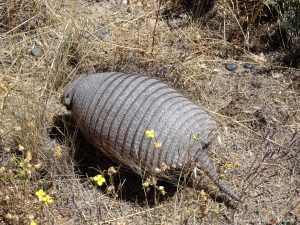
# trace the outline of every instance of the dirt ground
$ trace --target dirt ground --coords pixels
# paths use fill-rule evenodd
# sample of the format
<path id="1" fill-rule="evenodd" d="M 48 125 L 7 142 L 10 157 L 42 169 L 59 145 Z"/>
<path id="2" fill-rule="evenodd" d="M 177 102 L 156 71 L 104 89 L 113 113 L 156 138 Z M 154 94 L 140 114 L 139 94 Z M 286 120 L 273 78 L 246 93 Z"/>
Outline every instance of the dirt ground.
<path id="1" fill-rule="evenodd" d="M 11 13 L 1 16 L 0 39 L 0 206 L 0 224 L 29 224 L 34 221 L 38 224 L 240 224 L 259 224 L 296 225 L 300 218 L 300 70 L 284 66 L 278 59 L 283 51 L 269 52 L 256 41 L 249 38 L 248 42 L 255 51 L 251 51 L 243 44 L 228 38 L 232 25 L 229 13 L 220 0 L 213 10 L 199 21 L 193 21 L 188 13 L 173 8 L 168 4 L 159 4 L 154 1 L 42 1 L 0 1 L 0 10 Z M 159 185 L 164 186 L 166 195 L 152 191 L 145 193 L 142 184 L 145 178 L 136 175 L 122 167 L 116 175 L 108 176 L 107 169 L 112 166 L 119 167 L 118 162 L 113 162 L 94 150 L 77 132 L 69 118 L 69 114 L 60 101 L 64 86 L 80 74 L 90 70 L 94 72 L 117 71 L 147 74 L 161 79 L 203 107 L 216 120 L 219 134 L 211 145 L 211 154 L 225 182 L 237 193 L 241 194 L 245 202 L 239 203 L 226 199 L 204 175 L 196 188 L 180 183 L 176 185 L 160 181 Z M 53 203 L 46 205 L 39 201 L 35 193 L 42 187 L 54 199 Z M 105 174 L 107 183 L 99 189 L 91 180 L 99 171 Z M 239 68 L 233 72 L 225 68 L 224 63 L 235 63 Z M 245 62 L 251 63 L 252 69 L 243 68 Z M 115 191 L 109 189 L 113 184 Z"/>

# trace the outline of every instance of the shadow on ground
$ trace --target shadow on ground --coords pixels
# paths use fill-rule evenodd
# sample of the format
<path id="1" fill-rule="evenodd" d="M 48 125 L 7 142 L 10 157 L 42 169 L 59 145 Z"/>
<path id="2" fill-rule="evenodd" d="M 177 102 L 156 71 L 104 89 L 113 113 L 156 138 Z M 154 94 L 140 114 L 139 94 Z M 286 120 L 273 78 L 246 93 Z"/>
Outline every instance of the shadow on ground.
<path id="1" fill-rule="evenodd" d="M 142 205 L 143 203 L 154 204 L 154 191 L 152 190 L 146 195 L 142 186 L 143 180 L 141 176 L 136 174 L 132 171 L 111 160 L 89 143 L 85 139 L 81 133 L 77 130 L 74 122 L 69 115 L 59 115 L 54 118 L 54 125 L 50 132 L 50 138 L 55 139 L 58 143 L 70 146 L 70 149 L 74 147 L 74 159 L 76 166 L 76 171 L 80 177 L 84 179 L 95 176 L 101 171 L 106 170 L 112 166 L 119 168 L 119 173 L 114 178 L 114 182 L 116 190 L 120 187 L 119 197 L 126 201 L 136 202 Z M 163 185 L 168 192 L 166 196 L 160 196 L 155 200 L 161 201 L 173 196 L 177 190 L 176 186 L 170 183 L 162 181 L 158 181 L 158 185 Z"/>
<path id="2" fill-rule="evenodd" d="M 54 125 L 50 131 L 50 138 L 55 140 L 62 145 L 68 146 L 70 150 L 74 150 L 73 156 L 76 167 L 75 170 L 82 179 L 86 179 L 88 177 L 92 177 L 107 169 L 112 166 L 119 168 L 119 173 L 114 178 L 115 189 L 119 190 L 118 194 L 122 200 L 133 202 L 143 205 L 147 204 L 149 205 L 153 205 L 157 202 L 161 202 L 166 200 L 173 196 L 178 190 L 178 185 L 170 182 L 158 180 L 157 186 L 163 186 L 168 193 L 164 196 L 160 195 L 151 188 L 146 195 L 142 185 L 143 181 L 143 178 L 129 169 L 115 162 L 110 159 L 88 142 L 85 139 L 78 129 L 77 130 L 75 124 L 70 115 L 59 115 L 54 118 Z M 230 208 L 234 207 L 231 202 L 226 196 L 210 191 L 210 188 L 203 181 L 203 185 L 198 182 L 196 190 L 204 190 L 209 194 L 211 198 L 220 203 L 224 203 Z M 181 179 L 179 187 L 193 186 L 196 184 L 187 183 L 186 179 Z M 105 189 L 101 190 L 105 192 Z"/>

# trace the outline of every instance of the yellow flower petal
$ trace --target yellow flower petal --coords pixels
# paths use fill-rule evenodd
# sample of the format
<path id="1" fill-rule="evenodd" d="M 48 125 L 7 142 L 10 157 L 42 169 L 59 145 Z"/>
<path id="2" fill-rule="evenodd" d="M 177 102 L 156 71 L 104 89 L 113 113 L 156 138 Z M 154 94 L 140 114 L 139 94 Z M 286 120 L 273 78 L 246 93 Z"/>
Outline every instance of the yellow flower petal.
<path id="1" fill-rule="evenodd" d="M 37 222 L 33 221 L 32 222 L 31 220 L 30 225 L 38 225 Z"/>
<path id="2" fill-rule="evenodd" d="M 146 130 L 145 133 L 148 138 L 154 138 L 156 135 L 155 131 L 153 130 Z"/>
<path id="3" fill-rule="evenodd" d="M 43 197 L 47 196 L 46 195 L 46 194 L 43 189 L 38 190 L 36 193 L 35 193 L 39 200 L 40 201 L 42 201 Z"/>
<path id="4" fill-rule="evenodd" d="M 54 201 L 54 199 L 48 195 L 47 195 L 43 197 L 42 200 L 45 204 L 53 203 Z"/>
<path id="5" fill-rule="evenodd" d="M 92 178 L 92 179 L 96 182 L 98 186 L 102 186 L 103 184 L 103 182 L 104 184 L 106 180 L 105 179 L 102 175 L 98 175 Z"/>

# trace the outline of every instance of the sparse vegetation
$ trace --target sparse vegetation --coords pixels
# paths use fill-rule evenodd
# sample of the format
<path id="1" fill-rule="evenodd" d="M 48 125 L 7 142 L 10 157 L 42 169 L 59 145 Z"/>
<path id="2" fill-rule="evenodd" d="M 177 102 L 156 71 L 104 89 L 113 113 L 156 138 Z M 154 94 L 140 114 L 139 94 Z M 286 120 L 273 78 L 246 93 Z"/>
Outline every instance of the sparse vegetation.
<path id="1" fill-rule="evenodd" d="M 205 11 L 201 10 L 201 17 L 196 21 L 190 12 L 167 1 L 122 1 L 88 1 L 0 0 L 0 216 L 0 224 L 201 224 L 296 224 L 300 217 L 300 176 L 300 136 L 300 105 L 299 64 L 294 54 L 290 55 L 294 68 L 286 67 L 280 56 L 286 54 L 280 47 L 284 39 L 276 39 L 278 22 L 284 27 L 293 31 L 293 42 L 296 47 L 299 28 L 299 2 L 295 1 L 217 1 Z M 151 74 L 183 92 L 206 109 L 218 123 L 218 135 L 210 148 L 213 158 L 225 180 L 238 192 L 243 194 L 244 202 L 231 207 L 203 174 L 192 186 L 180 181 L 176 184 L 165 183 L 153 177 L 140 177 L 95 151 L 82 137 L 70 119 L 60 100 L 63 88 L 66 83 L 89 70 L 94 72 L 115 71 Z M 235 62 L 239 68 L 234 72 L 229 72 L 224 67 L 225 62 Z M 160 143 L 155 140 L 155 131 L 150 131 L 149 138 L 153 138 L 153 147 L 160 149 Z M 247 61 L 255 67 L 250 70 L 241 67 Z M 100 187 L 90 178 L 98 175 L 102 171 L 96 181 L 104 184 Z M 269 16 L 271 6 L 278 10 L 277 15 Z M 40 54 L 32 54 L 33 47 L 39 47 Z M 41 203 L 35 193 L 42 188 L 45 194 L 40 191 Z"/>
<path id="2" fill-rule="evenodd" d="M 276 8 L 278 13 L 280 16 L 278 23 L 285 29 L 287 30 L 291 30 L 293 32 L 298 32 L 300 28 L 300 2 L 296 0 L 265 0 L 264 2 L 270 7 Z"/>

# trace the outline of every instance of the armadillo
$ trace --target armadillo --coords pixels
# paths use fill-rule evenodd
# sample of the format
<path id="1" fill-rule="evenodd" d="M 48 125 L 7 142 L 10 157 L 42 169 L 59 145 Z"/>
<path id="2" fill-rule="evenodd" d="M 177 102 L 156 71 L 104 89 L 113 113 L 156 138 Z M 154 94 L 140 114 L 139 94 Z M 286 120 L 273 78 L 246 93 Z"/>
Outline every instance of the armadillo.
<path id="1" fill-rule="evenodd" d="M 114 72 L 96 74 L 84 74 L 66 86 L 62 100 L 67 109 L 71 111 L 73 117 L 84 136 L 106 155 L 128 166 L 147 168 L 161 168 L 165 165 L 169 168 L 181 168 L 188 164 L 195 163 L 196 167 L 202 169 L 215 184 L 225 193 L 237 201 L 241 200 L 219 177 L 213 162 L 209 156 L 207 148 L 211 141 L 215 130 L 215 123 L 206 111 L 163 82 L 154 78 L 143 75 Z M 153 130 L 156 137 L 148 137 L 146 131 Z"/>

